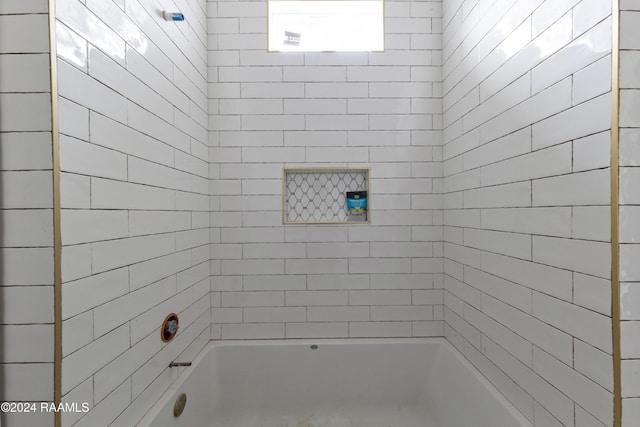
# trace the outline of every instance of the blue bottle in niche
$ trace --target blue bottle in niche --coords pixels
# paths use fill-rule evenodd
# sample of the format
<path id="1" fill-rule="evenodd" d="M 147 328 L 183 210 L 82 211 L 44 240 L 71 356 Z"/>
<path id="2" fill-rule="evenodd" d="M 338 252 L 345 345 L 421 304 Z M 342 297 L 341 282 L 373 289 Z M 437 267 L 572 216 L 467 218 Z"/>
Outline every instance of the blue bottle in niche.
<path id="1" fill-rule="evenodd" d="M 348 221 L 366 221 L 367 217 L 367 191 L 354 191 L 352 192 L 346 192 L 346 206 L 348 213 Z"/>

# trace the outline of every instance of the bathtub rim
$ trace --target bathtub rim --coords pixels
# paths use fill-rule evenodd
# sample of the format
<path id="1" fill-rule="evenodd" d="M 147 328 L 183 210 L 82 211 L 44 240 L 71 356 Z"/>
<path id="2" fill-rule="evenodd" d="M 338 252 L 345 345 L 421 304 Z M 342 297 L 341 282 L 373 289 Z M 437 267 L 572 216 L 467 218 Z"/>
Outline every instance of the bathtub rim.
<path id="1" fill-rule="evenodd" d="M 163 408 L 174 400 L 193 370 L 197 368 L 215 347 L 279 346 L 344 345 L 369 344 L 390 345 L 395 344 L 436 344 L 446 347 L 481 384 L 494 395 L 500 404 L 524 427 L 533 427 L 532 423 L 507 399 L 505 395 L 466 358 L 460 350 L 444 337 L 400 338 L 381 338 L 327 338 L 263 339 L 241 340 L 210 340 L 193 360 L 190 367 L 182 368 L 176 379 L 144 415 L 135 427 L 147 427 L 157 417 Z"/>

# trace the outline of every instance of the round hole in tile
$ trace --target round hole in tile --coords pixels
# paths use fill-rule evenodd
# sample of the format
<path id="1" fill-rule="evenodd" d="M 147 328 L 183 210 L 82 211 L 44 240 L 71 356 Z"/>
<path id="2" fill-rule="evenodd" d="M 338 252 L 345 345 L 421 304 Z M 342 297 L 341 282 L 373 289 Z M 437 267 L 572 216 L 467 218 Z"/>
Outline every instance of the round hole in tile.
<path id="1" fill-rule="evenodd" d="M 174 338 L 177 333 L 179 326 L 179 320 L 177 314 L 173 313 L 167 315 L 164 320 L 160 332 L 161 338 L 163 342 L 170 342 Z"/>

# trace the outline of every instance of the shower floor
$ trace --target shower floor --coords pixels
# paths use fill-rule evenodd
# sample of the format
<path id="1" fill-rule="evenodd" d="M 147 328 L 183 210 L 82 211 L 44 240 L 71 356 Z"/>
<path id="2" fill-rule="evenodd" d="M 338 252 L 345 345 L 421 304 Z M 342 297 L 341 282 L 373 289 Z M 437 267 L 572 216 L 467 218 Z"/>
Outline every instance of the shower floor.
<path id="1" fill-rule="evenodd" d="M 216 420 L 209 426 L 214 427 L 438 427 L 434 421 L 424 414 L 409 410 L 377 409 L 359 413 L 354 412 L 349 414 L 339 413 L 328 415 L 294 416 L 282 416 L 264 417 L 248 415 Z"/>

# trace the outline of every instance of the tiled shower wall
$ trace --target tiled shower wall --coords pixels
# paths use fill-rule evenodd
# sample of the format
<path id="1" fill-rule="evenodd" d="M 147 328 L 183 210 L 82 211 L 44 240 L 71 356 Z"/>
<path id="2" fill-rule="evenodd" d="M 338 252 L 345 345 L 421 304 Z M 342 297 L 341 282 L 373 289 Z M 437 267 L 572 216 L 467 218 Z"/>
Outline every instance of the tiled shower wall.
<path id="1" fill-rule="evenodd" d="M 265 3 L 249 1 L 180 1 L 188 20 L 182 24 L 164 23 L 158 11 L 177 7 L 169 0 L 57 0 L 63 214 L 63 391 L 67 402 L 90 402 L 90 414 L 64 414 L 63 425 L 132 425 L 176 377 L 166 366 L 173 358 L 191 359 L 209 339 L 442 335 L 444 316 L 446 336 L 537 426 L 611 425 L 611 375 L 608 265 L 610 1 L 570 0 L 445 1 L 444 22 L 438 1 L 387 1 L 387 52 L 368 54 L 266 54 Z M 0 170 L 2 230 L 2 360 L 3 400 L 53 400 L 51 150 L 46 1 L 1 0 L 0 9 Z M 624 423 L 629 427 L 640 417 L 637 368 L 640 356 L 632 336 L 638 328 L 635 204 L 637 153 L 637 42 L 633 36 L 640 12 L 623 13 L 621 148 L 621 250 Z M 281 226 L 281 167 L 371 166 L 371 225 Z M 161 345 L 156 327 L 168 311 L 178 311 L 183 326 L 176 343 Z M 51 426 L 51 415 L 40 414 L 29 426 Z M 2 426 L 23 425 L 25 419 L 4 417 Z"/>
<path id="2" fill-rule="evenodd" d="M 611 2 L 591 0 L 472 1 L 446 0 L 443 21 L 444 234 L 445 334 L 507 397 L 535 426 L 612 426 L 612 377 L 610 299 L 610 199 L 611 55 Z"/>
<path id="3" fill-rule="evenodd" d="M 133 425 L 176 378 L 178 369 L 168 369 L 169 362 L 176 359 L 192 360 L 210 338 L 209 265 L 209 225 L 206 58 L 206 3 L 197 0 L 181 1 L 179 9 L 189 18 L 181 23 L 165 22 L 161 10 L 176 11 L 176 4 L 168 0 L 85 0 L 56 0 L 58 54 L 62 215 L 63 335 L 62 393 L 67 402 L 88 402 L 93 409 L 88 413 L 64 413 L 64 426 Z M 165 316 L 173 311 L 179 315 L 181 330 L 174 342 L 162 344 L 159 329 Z"/>
<path id="4" fill-rule="evenodd" d="M 620 168 L 619 215 L 620 227 L 621 339 L 623 415 L 623 427 L 634 427 L 640 419 L 640 345 L 638 339 L 640 332 L 640 271 L 638 262 L 640 251 L 640 200 L 638 190 L 640 183 L 640 118 L 638 111 L 640 104 L 640 43 L 638 39 L 638 27 L 640 23 L 640 6 L 637 2 L 621 1 L 620 80 L 621 95 L 620 100 Z"/>
<path id="5" fill-rule="evenodd" d="M 0 176 L 0 344 L 0 401 L 53 401 L 53 329 L 53 215 L 52 178 L 51 95 L 49 64 L 48 6 L 46 1 L 1 0 L 0 5 Z M 3 414 L 1 416 L 2 425 L 10 427 L 24 425 L 47 427 L 53 425 L 53 415 L 44 413 L 30 414 Z"/>
<path id="6" fill-rule="evenodd" d="M 441 160 L 441 1 L 385 1 L 386 52 L 377 53 L 267 53 L 266 1 L 255 1 L 209 1 L 209 89 L 212 233 L 212 339 L 434 336 L 443 335 Z M 371 168 L 369 201 L 371 225 L 282 225 L 282 167 L 344 167 Z"/>

